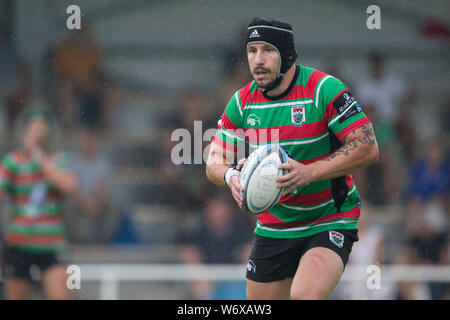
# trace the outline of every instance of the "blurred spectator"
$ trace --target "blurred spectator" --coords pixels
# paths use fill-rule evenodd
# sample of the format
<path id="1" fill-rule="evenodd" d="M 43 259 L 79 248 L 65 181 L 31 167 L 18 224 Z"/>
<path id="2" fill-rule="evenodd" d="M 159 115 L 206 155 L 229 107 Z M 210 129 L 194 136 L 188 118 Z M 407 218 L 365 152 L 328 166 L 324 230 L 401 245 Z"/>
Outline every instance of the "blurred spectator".
<path id="1" fill-rule="evenodd" d="M 233 198 L 225 197 L 217 197 L 206 200 L 203 214 L 203 222 L 199 229 L 188 236 L 183 243 L 186 243 L 193 248 L 198 254 L 189 256 L 190 258 L 197 257 L 191 262 L 214 263 L 236 263 L 242 261 L 242 252 L 243 246 L 247 245 L 252 236 L 252 232 L 242 220 L 235 217 L 234 206 Z"/>
<path id="2" fill-rule="evenodd" d="M 253 80 L 250 71 L 246 54 L 237 56 L 231 65 L 229 71 L 226 76 L 216 94 L 214 99 L 215 103 L 214 109 L 216 110 L 216 115 L 224 110 L 229 101 L 230 97 L 239 89 L 243 87 L 251 81 Z"/>
<path id="3" fill-rule="evenodd" d="M 205 201 L 203 223 L 189 235 L 186 235 L 179 241 L 182 246 L 181 255 L 182 262 L 192 264 L 199 264 L 203 263 L 210 264 L 245 263 L 248 256 L 249 244 L 252 237 L 251 228 L 241 219 L 237 219 L 233 210 L 233 199 L 229 197 L 215 197 Z M 214 291 L 216 287 L 210 282 L 198 282 L 192 283 L 192 294 L 194 299 L 202 299 L 216 297 Z M 217 299 L 226 299 L 231 297 L 222 296 Z M 241 293 L 245 295 L 245 285 Z"/>
<path id="4" fill-rule="evenodd" d="M 358 221 L 358 236 L 359 240 L 353 245 L 352 252 L 349 259 L 349 264 L 366 266 L 378 263 L 383 264 L 385 261 L 385 237 L 382 230 L 378 227 L 370 223 L 370 219 L 365 209 L 364 208 Z"/>
<path id="5" fill-rule="evenodd" d="M 426 145 L 426 150 L 424 156 L 418 159 L 413 165 L 411 171 L 411 196 L 412 200 L 426 201 L 437 201 L 443 205 L 445 205 L 450 189 L 450 165 L 449 161 L 446 157 L 443 145 L 439 140 L 430 140 Z"/>
<path id="6" fill-rule="evenodd" d="M 447 238 L 445 234 L 436 232 L 436 231 L 430 228 L 424 228 L 423 232 L 418 232 L 410 238 L 410 243 L 411 247 L 413 247 L 416 253 L 417 259 L 418 264 L 438 264 L 442 259 L 443 250 L 447 248 Z"/>
<path id="7" fill-rule="evenodd" d="M 220 87 L 215 94 L 213 110 L 214 110 L 214 115 L 221 114 L 225 108 L 231 96 L 239 89 L 243 87 L 248 83 L 253 80 L 249 68 L 247 57 L 246 47 L 244 47 L 247 24 L 240 25 L 234 37 L 234 42 L 230 47 L 225 56 L 225 65 L 223 72 L 225 76 Z"/>
<path id="8" fill-rule="evenodd" d="M 397 300 L 428 300 L 431 298 L 430 291 L 426 283 L 420 282 L 399 281 L 396 285 L 397 288 L 395 298 Z M 401 266 L 418 264 L 415 258 L 414 249 L 408 246 L 407 246 L 397 255 L 394 258 L 393 264 Z"/>
<path id="9" fill-rule="evenodd" d="M 139 244 L 143 242 L 136 228 L 136 225 L 132 217 L 132 209 L 125 207 L 118 210 L 116 228 L 114 228 L 111 236 L 110 243 L 113 244 L 124 245 Z"/>
<path id="10" fill-rule="evenodd" d="M 77 219 L 71 223 L 75 230 L 72 230 L 74 239 L 73 240 L 77 242 L 96 243 L 102 243 L 108 240 L 112 232 L 111 217 L 110 219 L 111 211 L 109 195 L 109 188 L 111 181 L 111 170 L 109 162 L 100 148 L 98 134 L 93 130 L 87 130 L 82 133 L 79 153 L 73 158 L 73 170 L 78 178 L 79 184 L 79 190 L 73 199 L 75 207 L 73 217 Z"/>
<path id="11" fill-rule="evenodd" d="M 396 140 L 397 134 L 408 137 L 400 140 L 400 142 L 404 141 L 405 148 L 415 145 L 413 140 L 414 136 L 409 118 L 409 113 L 404 110 L 404 106 L 410 99 L 412 91 L 400 77 L 386 71 L 384 57 L 378 53 L 373 53 L 370 58 L 370 75 L 358 81 L 355 86 L 355 95 L 362 106 L 364 111 L 372 121 L 380 149 L 380 158 L 379 162 L 366 169 L 359 170 L 354 174 L 359 186 L 359 190 L 362 196 L 372 202 L 380 204 L 388 204 L 399 198 L 400 183 L 399 171 L 396 165 L 397 156 L 404 156 L 404 152 L 396 153 L 398 141 Z M 397 132 L 397 123 L 401 123 L 399 127 L 403 132 Z M 368 192 L 369 183 L 371 192 Z"/>
<path id="12" fill-rule="evenodd" d="M 383 231 L 375 225 L 371 224 L 369 216 L 371 213 L 364 209 L 361 214 L 358 223 L 359 228 L 358 235 L 359 240 L 353 245 L 349 259 L 348 266 L 356 266 L 363 267 L 365 271 L 370 265 L 378 265 L 381 269 L 386 260 L 385 240 L 386 241 Z M 353 281 L 341 284 L 337 289 L 337 294 L 339 299 L 362 299 L 377 300 L 392 299 L 395 291 L 395 287 L 392 283 L 386 282 L 381 277 L 381 289 L 369 290 L 365 279 L 361 281 Z"/>
<path id="13" fill-rule="evenodd" d="M 346 78 L 344 74 L 342 73 L 342 69 L 339 64 L 341 64 L 338 59 L 337 61 L 335 56 L 330 56 L 327 60 L 327 64 L 324 70 L 329 74 L 337 78 L 343 82 L 343 83 L 347 84 L 351 87 L 353 87 Z"/>
<path id="14" fill-rule="evenodd" d="M 83 126 L 98 127 L 107 127 L 110 123 L 112 116 L 113 109 L 118 99 L 118 89 L 105 74 L 104 70 L 103 54 L 99 46 L 92 38 L 85 23 L 82 29 L 69 32 L 68 39 L 62 42 L 54 49 L 53 56 L 53 68 L 57 81 L 57 88 L 56 105 L 60 110 L 63 123 L 68 129 L 78 124 L 78 120 Z"/>
<path id="15" fill-rule="evenodd" d="M 448 230 L 450 219 L 449 201 L 450 185 L 449 181 L 450 171 L 449 163 L 445 156 L 443 146 L 437 141 L 430 141 L 426 147 L 424 156 L 416 161 L 411 170 L 410 197 L 405 218 L 405 228 L 407 233 L 409 244 L 414 251 L 417 263 L 422 264 L 448 264 Z M 430 283 L 431 299 L 442 299 L 448 292 L 448 285 L 437 283 Z"/>
<path id="16" fill-rule="evenodd" d="M 407 85 L 398 75 L 390 73 L 386 71 L 386 66 L 384 57 L 379 53 L 373 53 L 370 57 L 370 73 L 368 77 L 362 79 L 356 85 L 356 90 L 357 96 L 361 104 L 365 107 L 365 111 L 372 114 L 371 118 L 381 126 L 383 124 L 383 138 L 388 139 L 392 137 L 393 125 L 400 115 L 400 108 L 409 93 L 409 89 Z"/>
<path id="17" fill-rule="evenodd" d="M 204 183 L 204 168 L 202 164 L 203 156 L 203 152 L 208 142 L 202 140 L 204 131 L 213 126 L 212 124 L 204 120 L 206 106 L 204 97 L 200 91 L 196 89 L 190 88 L 181 93 L 177 102 L 176 108 L 172 111 L 165 114 L 161 120 L 162 141 L 161 148 L 157 162 L 162 182 L 168 187 L 170 187 L 171 194 L 176 190 L 177 201 L 174 202 L 184 211 L 190 211 L 195 210 L 201 206 L 211 186 Z M 187 134 L 178 141 L 171 141 L 172 134 L 176 130 Z M 182 158 L 184 162 L 183 164 L 175 164 L 172 158 L 172 153 Z M 183 145 L 183 151 L 180 150 Z"/>
<path id="18" fill-rule="evenodd" d="M 429 141 L 426 145 L 426 149 L 424 155 L 415 162 L 410 173 L 410 191 L 406 219 L 406 230 L 415 233 L 416 230 L 421 230 L 425 227 L 433 229 L 439 232 L 444 232 L 448 231 L 449 215 L 449 204 L 450 184 L 449 180 L 450 172 L 449 160 L 446 157 L 444 149 L 440 142 L 436 141 Z"/>
<path id="19" fill-rule="evenodd" d="M 187 191 L 183 187 L 181 182 L 185 176 L 185 170 L 187 166 L 177 165 L 172 161 L 172 152 L 174 147 L 180 142 L 171 140 L 172 133 L 177 129 L 172 123 L 166 123 L 161 130 L 161 140 L 165 142 L 161 144 L 161 148 L 158 153 L 158 158 L 156 162 L 156 168 L 158 172 L 158 177 L 160 181 L 161 189 L 166 189 L 166 192 L 176 197 L 176 201 L 174 201 L 173 205 L 178 207 L 179 211 L 188 208 L 189 209 L 192 205 L 196 206 L 199 202 L 195 199 L 189 198 Z"/>
<path id="20" fill-rule="evenodd" d="M 6 36 L 4 28 L 0 24 L 0 106 L 5 109 L 7 121 L 7 134 L 12 135 L 16 123 L 20 115 L 29 102 L 30 88 L 30 70 L 27 62 L 22 59 L 14 46 L 10 42 Z"/>
<path id="21" fill-rule="evenodd" d="M 231 38 L 231 41 L 229 46 L 225 53 L 224 64 L 223 72 L 230 73 L 239 61 L 247 61 L 247 57 L 246 48 L 243 44 L 245 43 L 245 37 L 247 29 L 247 22 L 244 22 L 236 28 L 236 30 Z"/>
<path id="22" fill-rule="evenodd" d="M 171 120 L 173 124 L 180 128 L 187 128 L 192 134 L 194 127 L 194 121 L 204 121 L 207 110 L 204 94 L 199 89 L 195 88 L 188 88 L 180 93 L 175 110 L 175 114 L 171 114 Z"/>

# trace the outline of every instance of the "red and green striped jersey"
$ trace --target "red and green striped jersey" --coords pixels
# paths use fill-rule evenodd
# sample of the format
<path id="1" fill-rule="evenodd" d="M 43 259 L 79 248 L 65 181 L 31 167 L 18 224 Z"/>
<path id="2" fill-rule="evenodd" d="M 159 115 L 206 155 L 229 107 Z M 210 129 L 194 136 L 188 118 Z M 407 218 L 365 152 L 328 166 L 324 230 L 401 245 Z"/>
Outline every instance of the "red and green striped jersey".
<path id="1" fill-rule="evenodd" d="M 341 139 L 354 130 L 370 122 L 357 103 L 350 89 L 337 78 L 317 70 L 298 64 L 295 75 L 290 87 L 284 95 L 275 99 L 265 96 L 254 80 L 233 95 L 219 121 L 218 130 L 212 141 L 227 150 L 237 152 L 239 146 L 246 142 L 253 148 L 266 143 L 277 143 L 290 153 L 294 159 L 304 164 L 308 164 L 328 156 L 332 151 L 331 140 L 336 138 Z M 258 215 L 255 233 L 262 236 L 277 238 L 293 238 L 307 236 L 327 230 L 336 229 L 357 229 L 357 223 L 360 213 L 360 199 L 352 177 L 350 173 L 341 179 L 348 194 L 338 211 L 333 195 L 332 180 L 316 181 L 297 189 L 292 193 L 281 198 L 278 204 L 267 212 Z"/>
<path id="2" fill-rule="evenodd" d="M 11 222 L 6 225 L 5 240 L 8 245 L 15 246 L 27 251 L 39 253 L 56 252 L 66 248 L 67 244 L 62 214 L 61 193 L 52 184 L 48 182 L 39 164 L 24 150 L 19 149 L 5 155 L 0 166 L 0 186 L 5 194 L 10 195 L 12 202 L 12 213 Z M 64 153 L 56 152 L 51 156 L 57 166 L 65 167 L 66 159 Z"/>

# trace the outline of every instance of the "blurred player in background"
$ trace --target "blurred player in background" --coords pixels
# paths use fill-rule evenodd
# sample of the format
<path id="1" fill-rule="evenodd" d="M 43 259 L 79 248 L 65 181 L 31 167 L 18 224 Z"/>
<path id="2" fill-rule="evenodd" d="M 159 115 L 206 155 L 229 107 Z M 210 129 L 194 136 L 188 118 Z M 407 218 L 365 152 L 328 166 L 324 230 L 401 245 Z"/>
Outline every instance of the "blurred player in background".
<path id="1" fill-rule="evenodd" d="M 67 246 L 62 214 L 62 195 L 74 192 L 77 186 L 76 177 L 66 169 L 66 159 L 63 153 L 52 149 L 51 145 L 52 127 L 52 117 L 48 110 L 41 108 L 31 108 L 26 111 L 24 117 L 24 132 L 21 138 L 22 145 L 4 156 L 1 162 L 0 177 L 0 199 L 10 196 L 12 203 L 12 220 L 6 227 L 1 255 L 5 294 L 6 299 L 26 299 L 29 291 L 31 278 L 30 269 L 33 265 L 40 269 L 42 282 L 46 296 L 50 299 L 69 299 L 70 295 L 66 285 L 66 267 L 60 259 L 59 255 Z"/>
<path id="2" fill-rule="evenodd" d="M 119 99 L 119 90 L 105 72 L 103 51 L 98 43 L 89 32 L 89 27 L 85 23 L 82 29 L 68 32 L 67 39 L 62 40 L 54 49 L 52 63 L 52 67 L 56 80 L 56 104 L 62 123 L 66 130 L 74 128 L 78 125 L 95 128 L 107 128 L 111 124 L 114 110 Z"/>
<path id="3" fill-rule="evenodd" d="M 219 122 L 219 128 L 211 146 L 207 167 L 207 177 L 217 185 L 229 186 L 234 198 L 241 208 L 243 187 L 239 183 L 239 170 L 245 159 L 240 160 L 237 167 L 231 167 L 230 158 L 236 157 L 238 146 L 245 142 L 256 145 L 271 141 L 278 143 L 292 155 L 287 164 L 281 164 L 279 169 L 287 169 L 288 173 L 277 179 L 279 188 L 286 188 L 279 203 L 267 212 L 258 215 L 258 221 L 255 229 L 256 239 L 247 266 L 247 299 L 327 299 L 340 279 L 354 242 L 358 240 L 357 223 L 360 213 L 360 199 L 350 172 L 375 162 L 378 158 L 378 148 L 371 123 L 358 104 L 349 88 L 338 79 L 315 69 L 295 64 L 297 56 L 291 24 L 273 19 L 255 18 L 247 28 L 246 41 L 248 61 L 254 80 L 234 94 L 230 100 Z M 274 141 L 268 132 L 266 128 L 278 130 L 279 135 Z M 251 129 L 257 132 L 256 136 L 246 136 L 245 132 Z"/>

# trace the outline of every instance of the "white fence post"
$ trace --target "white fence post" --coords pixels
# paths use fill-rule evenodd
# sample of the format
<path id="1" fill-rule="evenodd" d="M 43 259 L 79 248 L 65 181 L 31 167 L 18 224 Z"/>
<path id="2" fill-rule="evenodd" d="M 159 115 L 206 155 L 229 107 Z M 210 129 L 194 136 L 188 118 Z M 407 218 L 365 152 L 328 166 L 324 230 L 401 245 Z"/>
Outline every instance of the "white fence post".
<path id="1" fill-rule="evenodd" d="M 100 273 L 100 299 L 103 300 L 118 300 L 119 298 L 119 279 L 118 275 L 115 271 L 107 269 Z"/>

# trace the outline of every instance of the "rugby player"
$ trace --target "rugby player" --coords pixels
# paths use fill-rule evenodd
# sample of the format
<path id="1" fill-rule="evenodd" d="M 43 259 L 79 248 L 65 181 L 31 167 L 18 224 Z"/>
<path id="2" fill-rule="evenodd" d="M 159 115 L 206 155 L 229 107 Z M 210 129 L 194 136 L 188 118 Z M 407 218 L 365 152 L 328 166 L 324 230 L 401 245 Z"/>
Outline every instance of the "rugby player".
<path id="1" fill-rule="evenodd" d="M 256 239 L 247 264 L 247 299 L 327 299 L 337 284 L 345 268 L 353 243 L 359 239 L 357 233 L 361 202 L 351 172 L 378 161 L 378 147 L 371 123 L 360 107 L 348 86 L 336 78 L 318 70 L 296 63 L 297 54 L 291 24 L 275 19 L 256 18 L 249 24 L 246 34 L 246 45 L 249 67 L 254 80 L 236 92 L 230 99 L 218 124 L 218 130 L 211 145 L 206 170 L 207 177 L 216 185 L 229 187 L 239 207 L 243 205 L 243 188 L 239 183 L 239 171 L 246 158 L 240 159 L 237 166 L 232 166 L 231 158 L 237 156 L 238 147 L 247 142 L 251 148 L 268 142 L 277 143 L 292 156 L 286 164 L 281 164 L 280 168 L 287 169 L 288 173 L 278 178 L 278 186 L 286 189 L 278 204 L 266 212 L 259 214 L 255 232 Z M 262 134 L 245 134 L 252 130 Z"/>
<path id="2" fill-rule="evenodd" d="M 52 150 L 50 143 L 52 126 L 51 115 L 48 110 L 41 108 L 30 108 L 24 116 L 24 133 L 22 137 L 22 146 L 4 155 L 0 167 L 0 201 L 9 195 L 12 202 L 12 220 L 6 227 L 2 244 L 1 256 L 2 260 L 2 272 L 6 299 L 26 299 L 29 291 L 32 267 L 38 268 L 41 273 L 41 279 L 47 299 L 70 299 L 70 294 L 66 286 L 66 267 L 60 257 L 61 252 L 67 247 L 61 207 L 62 195 L 73 192 L 78 185 L 74 174 L 67 170 L 65 156 L 61 151 Z"/>

